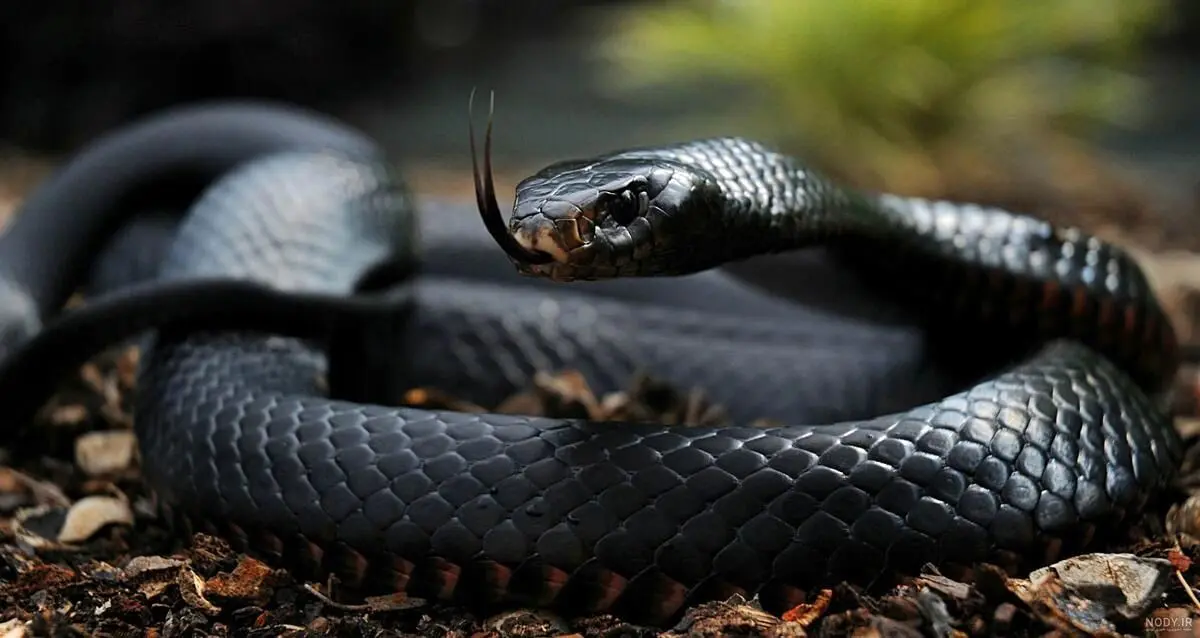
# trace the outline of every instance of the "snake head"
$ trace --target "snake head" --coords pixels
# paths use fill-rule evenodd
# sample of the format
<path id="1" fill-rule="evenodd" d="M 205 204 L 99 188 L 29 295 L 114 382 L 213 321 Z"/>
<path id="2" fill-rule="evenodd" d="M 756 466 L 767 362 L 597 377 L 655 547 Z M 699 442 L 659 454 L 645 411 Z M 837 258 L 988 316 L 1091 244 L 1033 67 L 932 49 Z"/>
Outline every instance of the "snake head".
<path id="1" fill-rule="evenodd" d="M 723 211 L 721 190 L 712 174 L 665 157 L 630 150 L 591 161 L 559 162 L 518 183 L 512 216 L 506 228 L 496 200 L 491 163 L 492 118 L 489 112 L 481 173 L 477 157 L 473 125 L 469 131 L 477 207 L 488 231 L 521 273 L 561 281 L 606 279 L 621 276 L 653 276 L 686 274 L 712 267 L 725 239 L 714 219 Z"/>
<path id="2" fill-rule="evenodd" d="M 508 229 L 515 242 L 525 250 L 546 255 L 551 260 L 541 264 L 517 263 L 522 273 L 563 281 L 601 279 L 622 276 L 655 276 L 688 273 L 693 255 L 706 250 L 716 235 L 710 222 L 720 196 L 714 181 L 682 165 L 665 159 L 630 156 L 615 156 L 595 161 L 559 163 L 546 168 L 519 183 Z"/>

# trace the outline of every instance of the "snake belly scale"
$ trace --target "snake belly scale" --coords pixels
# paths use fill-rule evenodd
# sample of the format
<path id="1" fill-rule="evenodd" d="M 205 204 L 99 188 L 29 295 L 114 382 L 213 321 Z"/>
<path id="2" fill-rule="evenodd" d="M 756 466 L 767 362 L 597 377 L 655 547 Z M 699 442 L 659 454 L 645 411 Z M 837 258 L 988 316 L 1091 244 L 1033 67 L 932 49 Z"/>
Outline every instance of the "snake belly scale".
<path id="1" fill-rule="evenodd" d="M 359 292 L 385 264 L 407 260 L 413 250 L 410 198 L 368 143 L 315 142 L 247 152 L 204 192 L 181 225 L 154 282 L 138 300 L 141 314 L 90 326 L 102 335 L 156 331 L 143 356 L 134 418 L 147 481 L 172 512 L 192 527 L 214 531 L 307 577 L 335 573 L 348 588 L 488 604 L 519 602 L 663 620 L 696 601 L 751 592 L 773 609 L 798 602 L 805 591 L 845 579 L 868 586 L 931 563 L 971 562 L 1005 552 L 1037 559 L 1056 543 L 1073 547 L 1126 521 L 1170 480 L 1182 456 L 1180 440 L 1154 397 L 1174 370 L 1174 336 L 1136 264 L 1120 250 L 1088 236 L 996 209 L 888 196 L 872 197 L 838 187 L 791 159 L 745 139 L 721 139 L 619 153 L 551 166 L 520 184 L 510 226 L 518 269 L 553 280 L 685 274 L 756 254 L 827 242 L 841 246 L 855 267 L 887 280 L 894 294 L 928 311 L 934 326 L 964 330 L 965 341 L 1010 337 L 1029 356 L 954 395 L 892 415 L 827 425 L 693 428 L 419 410 L 329 398 L 322 341 L 374 322 L 403 321 L 410 298 L 402 281 L 394 292 Z M 220 290 L 221 280 L 248 281 L 283 298 L 312 299 L 272 314 L 265 300 L 258 325 L 240 324 L 239 306 L 255 294 Z M 4 288 L 47 316 L 60 293 L 29 273 L 47 268 L 9 268 Z M 156 296 L 198 280 L 217 282 L 202 304 L 182 295 L 160 315 L 144 312 Z M 31 345 L 56 334 L 56 321 L 44 320 Z M 27 366 L 18 347 L 7 367 Z M 223 315 L 208 331 L 199 317 Z M 109 311 L 121 316 L 121 291 Z M 36 333 L 36 320 L 14 329 Z"/>

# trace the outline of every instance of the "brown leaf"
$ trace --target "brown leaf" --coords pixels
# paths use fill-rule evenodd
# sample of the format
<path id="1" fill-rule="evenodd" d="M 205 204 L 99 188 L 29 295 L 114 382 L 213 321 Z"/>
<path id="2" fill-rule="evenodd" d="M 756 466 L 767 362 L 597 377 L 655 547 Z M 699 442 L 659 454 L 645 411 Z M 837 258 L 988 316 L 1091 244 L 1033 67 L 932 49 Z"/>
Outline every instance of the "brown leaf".
<path id="1" fill-rule="evenodd" d="M 260 605 L 268 601 L 273 592 L 269 581 L 273 571 L 266 564 L 249 557 L 243 557 L 233 571 L 229 574 L 221 573 L 209 579 L 204 590 L 211 595 L 225 599 Z"/>
<path id="2" fill-rule="evenodd" d="M 1181 572 L 1187 572 L 1191 566 L 1191 559 L 1177 549 L 1170 549 L 1167 554 L 1167 559 L 1175 569 Z"/>
<path id="3" fill-rule="evenodd" d="M 14 581 L 0 586 L 5 594 L 19 599 L 40 591 L 53 590 L 72 584 L 79 580 L 81 576 L 78 572 L 67 567 L 51 564 L 39 564 L 32 567 L 27 571 L 20 573 Z"/>
<path id="4" fill-rule="evenodd" d="M 782 614 L 782 620 L 796 623 L 806 628 L 823 615 L 827 609 L 833 597 L 833 589 L 822 589 L 816 599 L 810 603 L 802 603 Z"/>

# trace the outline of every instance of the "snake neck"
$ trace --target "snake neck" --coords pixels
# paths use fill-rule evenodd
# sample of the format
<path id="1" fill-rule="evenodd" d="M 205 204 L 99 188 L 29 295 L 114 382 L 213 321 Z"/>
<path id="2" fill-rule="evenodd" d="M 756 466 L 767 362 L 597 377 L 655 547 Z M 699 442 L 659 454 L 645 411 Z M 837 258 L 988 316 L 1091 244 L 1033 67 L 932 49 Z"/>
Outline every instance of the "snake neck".
<path id="1" fill-rule="evenodd" d="M 706 269 L 728 261 L 744 259 L 767 253 L 784 252 L 813 246 L 867 240 L 878 241 L 882 236 L 895 235 L 893 228 L 899 221 L 893 211 L 879 204 L 873 197 L 839 186 L 822 174 L 805 166 L 794 158 L 751 140 L 731 137 L 706 139 L 653 149 L 645 149 L 621 153 L 619 157 L 667 161 L 677 167 L 678 173 L 688 175 L 693 200 L 689 204 L 689 213 L 699 229 L 694 245 L 704 246 L 704 263 L 696 265 L 695 269 Z M 718 228 L 722 231 L 715 237 L 706 229 Z"/>
<path id="2" fill-rule="evenodd" d="M 870 284 L 952 333 L 968 327 L 981 334 L 1013 335 L 1013 343 L 996 346 L 1005 354 L 1056 339 L 1078 340 L 1116 361 L 1150 387 L 1170 378 L 1177 358 L 1174 333 L 1138 264 L 1119 248 L 1075 229 L 1057 228 L 1040 219 L 988 206 L 863 192 L 845 188 L 789 156 L 744 138 L 717 138 L 615 154 L 620 170 L 627 172 L 626 160 L 646 160 L 670 174 L 676 206 L 657 229 L 670 245 L 645 244 L 661 251 L 637 274 L 687 274 L 768 253 L 790 251 L 818 245 L 830 248 Z"/>

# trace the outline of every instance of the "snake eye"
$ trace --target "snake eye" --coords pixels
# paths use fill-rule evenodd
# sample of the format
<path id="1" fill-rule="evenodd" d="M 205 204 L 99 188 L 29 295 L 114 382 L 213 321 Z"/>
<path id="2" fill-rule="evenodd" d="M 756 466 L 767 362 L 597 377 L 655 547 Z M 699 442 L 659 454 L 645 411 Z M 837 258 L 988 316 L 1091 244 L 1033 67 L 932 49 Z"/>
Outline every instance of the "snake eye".
<path id="1" fill-rule="evenodd" d="M 613 196 L 609 200 L 607 208 L 609 214 L 614 221 L 622 226 L 630 224 L 637 218 L 645 214 L 648 210 L 649 198 L 647 193 L 643 191 L 636 191 L 627 189 Z"/>

